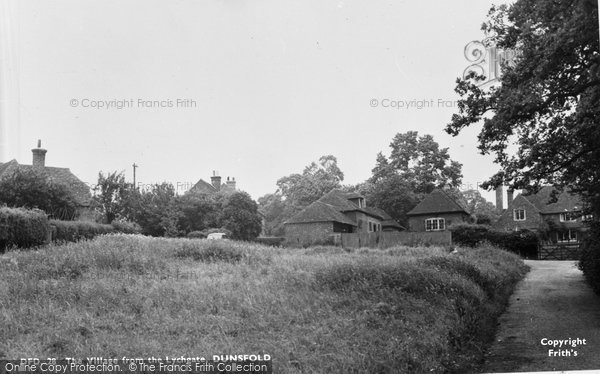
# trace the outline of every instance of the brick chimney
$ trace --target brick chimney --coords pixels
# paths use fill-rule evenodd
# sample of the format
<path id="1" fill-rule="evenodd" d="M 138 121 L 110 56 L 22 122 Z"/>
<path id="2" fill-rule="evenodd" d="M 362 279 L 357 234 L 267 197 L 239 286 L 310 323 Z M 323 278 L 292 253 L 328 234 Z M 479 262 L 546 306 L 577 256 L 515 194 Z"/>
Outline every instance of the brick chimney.
<path id="1" fill-rule="evenodd" d="M 33 156 L 32 163 L 33 168 L 38 169 L 43 169 L 45 166 L 45 155 L 47 151 L 46 149 L 41 148 L 41 140 L 38 140 L 37 148 L 32 149 Z"/>
<path id="2" fill-rule="evenodd" d="M 497 212 L 501 214 L 503 211 L 503 186 L 501 185 L 497 187 L 495 191 L 496 193 L 496 206 Z"/>
<path id="3" fill-rule="evenodd" d="M 514 199 L 514 190 L 509 188 L 507 191 L 507 209 L 511 204 Z"/>
<path id="4" fill-rule="evenodd" d="M 231 178 L 227 177 L 227 183 L 226 181 L 227 189 L 230 191 L 235 191 L 236 189 L 236 182 L 234 177 L 233 176 L 231 180 L 229 179 Z"/>
<path id="5" fill-rule="evenodd" d="M 218 191 L 220 191 L 221 187 L 221 177 L 219 176 L 217 171 L 213 171 L 213 175 L 211 178 L 211 183 L 214 188 Z"/>

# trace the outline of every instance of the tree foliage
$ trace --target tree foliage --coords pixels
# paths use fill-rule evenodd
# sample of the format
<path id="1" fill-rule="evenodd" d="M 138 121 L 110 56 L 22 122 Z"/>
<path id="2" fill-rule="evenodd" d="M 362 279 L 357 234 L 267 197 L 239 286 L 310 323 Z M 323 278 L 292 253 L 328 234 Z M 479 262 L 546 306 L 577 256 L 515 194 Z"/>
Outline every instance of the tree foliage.
<path id="1" fill-rule="evenodd" d="M 441 148 L 431 135 L 424 135 L 419 137 L 417 131 L 396 134 L 390 144 L 391 154 L 389 158 L 385 156 L 380 152 L 377 156 L 376 165 L 372 171 L 370 182 L 376 183 L 392 176 L 398 176 L 405 181 L 411 187 L 413 192 L 421 194 L 429 193 L 438 187 L 442 188 L 446 187 L 457 188 L 460 184 L 462 179 L 461 164 L 450 159 L 448 148 Z"/>
<path id="2" fill-rule="evenodd" d="M 247 193 L 238 191 L 225 196 L 222 207 L 221 222 L 223 227 L 231 231 L 231 235 L 233 239 L 244 240 L 251 240 L 255 238 L 260 234 L 262 225 L 261 224 L 262 220 L 258 212 L 258 205 Z"/>
<path id="3" fill-rule="evenodd" d="M 102 214 L 105 222 L 109 224 L 115 220 L 124 217 L 126 206 L 126 201 L 129 197 L 132 186 L 126 183 L 124 174 L 115 171 L 105 175 L 101 172 L 99 172 L 97 184 L 94 189 L 93 205 L 96 210 Z"/>
<path id="4" fill-rule="evenodd" d="M 73 195 L 67 186 L 52 181 L 43 173 L 32 169 L 24 170 L 16 169 L 11 175 L 0 180 L 0 203 L 10 207 L 15 207 L 36 208 L 42 210 L 52 217 L 60 219 L 72 220 L 76 218 L 77 208 L 77 204 Z"/>
<path id="5" fill-rule="evenodd" d="M 482 154 L 493 154 L 503 170 L 491 178 L 485 186 L 494 186 L 504 182 L 516 189 L 538 187 L 544 183 L 573 189 L 599 201 L 600 181 L 600 125 L 600 66 L 597 0 L 558 1 L 544 0 L 519 0 L 509 6 L 493 7 L 483 28 L 498 48 L 519 51 L 515 63 L 503 65 L 499 85 L 487 88 L 479 85 L 483 77 L 472 74 L 465 79 L 457 79 L 456 91 L 461 97 L 458 103 L 459 110 L 445 130 L 455 136 L 465 127 L 484 122 L 479 137 L 479 148 Z M 516 152 L 511 149 L 512 143 L 517 147 Z M 600 204 L 596 203 L 596 212 L 600 210 Z"/>

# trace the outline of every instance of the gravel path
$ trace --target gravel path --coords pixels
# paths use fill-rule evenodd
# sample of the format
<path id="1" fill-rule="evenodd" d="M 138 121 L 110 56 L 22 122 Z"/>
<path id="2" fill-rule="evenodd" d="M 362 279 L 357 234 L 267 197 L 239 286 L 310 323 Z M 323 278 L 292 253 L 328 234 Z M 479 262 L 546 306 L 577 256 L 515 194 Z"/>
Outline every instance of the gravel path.
<path id="1" fill-rule="evenodd" d="M 573 261 L 525 261 L 531 268 L 525 279 L 518 284 L 506 312 L 501 316 L 499 329 L 496 339 L 489 352 L 483 369 L 484 373 L 566 370 L 588 370 L 597 369 L 600 374 L 600 297 L 596 296 L 585 282 L 582 273 Z M 548 345 L 550 341 L 557 341 L 559 345 L 562 339 L 562 346 L 553 347 Z"/>

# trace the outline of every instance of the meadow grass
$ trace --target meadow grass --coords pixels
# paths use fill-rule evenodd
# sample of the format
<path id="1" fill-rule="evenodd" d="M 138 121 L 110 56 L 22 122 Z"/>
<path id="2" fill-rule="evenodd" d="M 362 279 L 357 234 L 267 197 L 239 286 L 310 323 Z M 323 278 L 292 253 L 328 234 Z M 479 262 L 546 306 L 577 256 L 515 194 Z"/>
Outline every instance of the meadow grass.
<path id="1" fill-rule="evenodd" d="M 492 247 L 467 250 L 452 255 L 440 248 L 394 248 L 387 250 L 363 249 L 349 251 L 336 247 L 316 247 L 305 249 L 282 249 L 241 242 L 194 239 L 165 239 L 131 235 L 105 235 L 89 241 L 47 246 L 35 251 L 10 251 L 0 256 L 0 309 L 5 321 L 0 327 L 0 357 L 150 357 L 264 353 L 271 354 L 275 373 L 338 373 L 467 372 L 474 370 L 483 356 L 482 348 L 493 336 L 498 317 L 515 285 L 527 270 L 521 258 Z"/>

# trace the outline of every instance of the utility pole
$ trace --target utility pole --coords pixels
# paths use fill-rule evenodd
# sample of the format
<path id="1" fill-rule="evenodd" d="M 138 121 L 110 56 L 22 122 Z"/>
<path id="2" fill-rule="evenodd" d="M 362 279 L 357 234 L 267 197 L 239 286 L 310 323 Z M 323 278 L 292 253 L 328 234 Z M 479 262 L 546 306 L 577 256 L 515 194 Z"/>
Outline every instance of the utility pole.
<path id="1" fill-rule="evenodd" d="M 138 166 L 135 162 L 134 162 L 132 166 L 133 168 L 133 184 L 135 189 L 137 189 L 136 182 L 136 170 Z"/>

